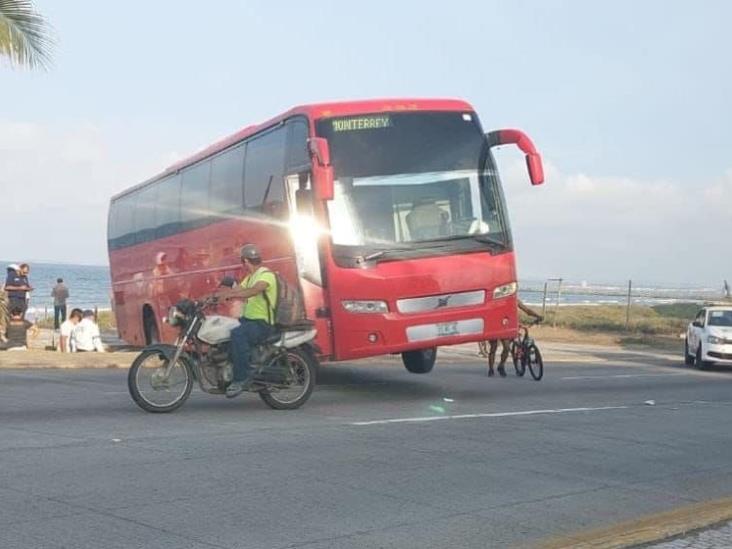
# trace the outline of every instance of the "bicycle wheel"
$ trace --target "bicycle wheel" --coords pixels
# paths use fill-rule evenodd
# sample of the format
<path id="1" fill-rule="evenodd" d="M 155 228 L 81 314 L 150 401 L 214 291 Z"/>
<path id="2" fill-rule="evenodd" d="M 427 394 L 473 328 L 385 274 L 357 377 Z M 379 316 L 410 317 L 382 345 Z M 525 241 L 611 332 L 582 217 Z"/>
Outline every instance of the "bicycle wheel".
<path id="1" fill-rule="evenodd" d="M 511 343 L 510 351 L 513 363 L 516 373 L 517 377 L 522 377 L 525 375 L 526 367 L 525 360 L 524 362 L 521 346 L 515 339 Z"/>
<path id="2" fill-rule="evenodd" d="M 528 348 L 526 356 L 526 361 L 528 364 L 529 370 L 534 380 L 538 381 L 542 379 L 543 375 L 543 360 L 540 352 L 538 348 L 535 344 L 531 344 Z"/>

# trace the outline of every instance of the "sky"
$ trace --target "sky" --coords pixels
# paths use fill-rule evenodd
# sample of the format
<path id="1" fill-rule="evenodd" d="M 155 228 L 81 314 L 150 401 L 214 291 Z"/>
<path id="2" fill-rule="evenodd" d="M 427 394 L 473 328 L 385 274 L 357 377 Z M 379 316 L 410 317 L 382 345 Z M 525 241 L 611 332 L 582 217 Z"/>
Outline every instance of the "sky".
<path id="1" fill-rule="evenodd" d="M 109 197 L 225 135 L 302 103 L 379 97 L 458 97 L 471 102 L 487 130 L 514 126 L 528 132 L 543 155 L 548 180 L 542 187 L 530 187 L 519 152 L 506 149 L 498 153 L 522 278 L 560 277 L 598 282 L 627 280 L 715 286 L 732 277 L 732 72 L 730 68 L 732 2 L 434 1 L 307 2 L 159 1 L 96 2 L 77 0 L 35 0 L 36 7 L 52 23 L 58 41 L 53 68 L 47 72 L 20 70 L 0 61 L 0 203 L 3 207 L 0 258 L 106 264 L 106 216 Z"/>

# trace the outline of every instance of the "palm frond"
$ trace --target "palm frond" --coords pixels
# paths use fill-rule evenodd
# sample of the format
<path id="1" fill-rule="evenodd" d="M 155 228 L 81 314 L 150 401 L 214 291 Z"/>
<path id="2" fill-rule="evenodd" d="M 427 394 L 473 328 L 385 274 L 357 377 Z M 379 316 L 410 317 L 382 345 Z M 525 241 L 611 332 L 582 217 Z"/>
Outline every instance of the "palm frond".
<path id="1" fill-rule="evenodd" d="M 55 44 L 51 29 L 44 17 L 35 10 L 31 0 L 0 0 L 0 54 L 9 58 L 11 63 L 32 68 L 37 67 L 47 69 L 52 65 L 51 53 Z"/>

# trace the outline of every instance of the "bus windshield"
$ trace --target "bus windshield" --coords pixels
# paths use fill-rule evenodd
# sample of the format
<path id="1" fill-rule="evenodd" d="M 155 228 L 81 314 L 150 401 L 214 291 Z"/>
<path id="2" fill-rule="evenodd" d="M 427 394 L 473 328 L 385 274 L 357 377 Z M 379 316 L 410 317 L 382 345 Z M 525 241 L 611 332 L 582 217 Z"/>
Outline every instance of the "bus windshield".
<path id="1" fill-rule="evenodd" d="M 389 113 L 325 119 L 318 122 L 318 135 L 328 139 L 335 180 L 334 199 L 327 205 L 333 244 L 340 247 L 357 247 L 361 252 L 365 249 L 411 249 L 428 248 L 443 240 L 446 245 L 460 241 L 489 242 L 494 248 L 510 249 L 511 242 L 500 185 L 492 158 L 484 145 L 484 137 L 474 113 L 449 112 L 405 113 Z"/>

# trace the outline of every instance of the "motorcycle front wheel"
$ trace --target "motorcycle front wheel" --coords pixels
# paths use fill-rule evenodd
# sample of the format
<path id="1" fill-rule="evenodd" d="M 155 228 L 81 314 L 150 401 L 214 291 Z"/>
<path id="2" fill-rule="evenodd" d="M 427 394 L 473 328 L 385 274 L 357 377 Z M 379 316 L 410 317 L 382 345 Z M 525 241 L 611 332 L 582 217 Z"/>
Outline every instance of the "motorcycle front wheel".
<path id="1" fill-rule="evenodd" d="M 277 410 L 296 409 L 303 405 L 309 398 L 315 386 L 316 381 L 317 361 L 312 351 L 305 346 L 287 350 L 286 358 L 280 358 L 276 360 L 286 360 L 287 364 L 283 365 L 285 370 L 285 381 L 281 384 L 266 387 L 258 392 L 261 399 L 270 407 Z"/>
<path id="2" fill-rule="evenodd" d="M 184 403 L 190 395 L 193 385 L 193 377 L 190 367 L 185 360 L 179 357 L 166 376 L 166 369 L 170 361 L 160 350 L 147 350 L 140 353 L 131 366 L 128 375 L 128 388 L 132 398 L 143 410 L 153 413 L 165 413 L 174 411 Z"/>

